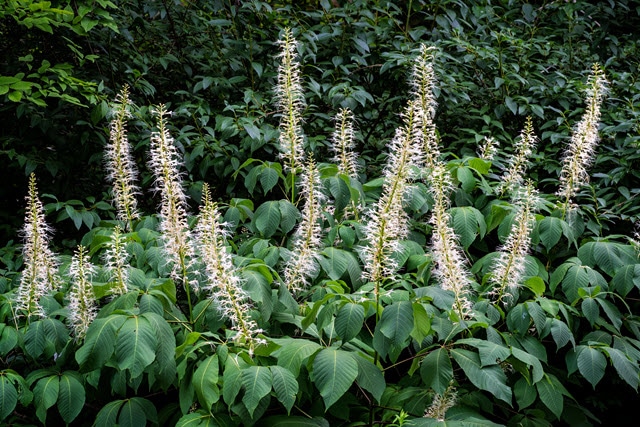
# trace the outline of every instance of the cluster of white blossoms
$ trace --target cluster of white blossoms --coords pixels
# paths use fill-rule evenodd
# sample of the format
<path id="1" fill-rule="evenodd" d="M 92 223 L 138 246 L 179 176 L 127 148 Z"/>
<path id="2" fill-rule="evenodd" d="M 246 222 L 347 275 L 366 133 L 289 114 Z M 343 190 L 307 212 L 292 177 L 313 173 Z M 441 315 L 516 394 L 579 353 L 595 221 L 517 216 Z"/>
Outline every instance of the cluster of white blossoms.
<path id="1" fill-rule="evenodd" d="M 528 115 L 525 126 L 519 137 L 515 141 L 514 146 L 515 152 L 507 161 L 507 167 L 501 178 L 501 182 L 496 190 L 497 194 L 511 193 L 517 189 L 523 183 L 527 166 L 530 158 L 535 148 L 537 139 L 534 133 L 532 119 Z"/>
<path id="2" fill-rule="evenodd" d="M 242 287 L 240 275 L 233 263 L 231 255 L 227 250 L 226 238 L 230 235 L 227 226 L 223 223 L 216 203 L 212 202 L 206 183 L 203 187 L 203 202 L 195 229 L 194 238 L 200 258 L 205 268 L 206 282 L 203 287 L 209 294 L 217 309 L 223 316 L 231 321 L 232 328 L 237 334 L 233 337 L 236 342 L 249 348 L 249 353 L 253 354 L 255 347 L 266 342 L 256 336 L 262 332 L 255 321 L 249 317 L 251 306 L 248 296 Z"/>
<path id="3" fill-rule="evenodd" d="M 490 282 L 494 285 L 490 295 L 495 297 L 497 301 L 502 301 L 505 305 L 509 305 L 516 299 L 518 290 L 522 283 L 526 266 L 526 257 L 529 251 L 531 242 L 531 232 L 535 224 L 535 213 L 540 200 L 531 182 L 526 184 L 515 191 L 512 199 L 515 207 L 514 220 L 509 234 L 504 244 L 499 250 L 499 255 L 492 268 Z"/>
<path id="4" fill-rule="evenodd" d="M 109 281 L 113 283 L 111 290 L 113 295 L 120 295 L 124 294 L 128 291 L 129 271 L 129 262 L 128 264 L 129 255 L 126 249 L 126 242 L 120 227 L 116 226 L 114 229 L 103 256 L 104 263 L 104 267 L 110 276 Z"/>
<path id="5" fill-rule="evenodd" d="M 133 219 L 139 218 L 136 196 L 140 191 L 136 184 L 138 174 L 132 154 L 132 150 L 128 140 L 126 128 L 126 121 L 131 117 L 130 108 L 131 103 L 127 86 L 124 87 L 121 92 L 117 95 L 113 112 L 114 116 L 110 123 L 110 138 L 105 147 L 105 165 L 107 173 L 106 178 L 112 185 L 112 194 L 118 220 L 123 221 L 130 230 Z"/>
<path id="6" fill-rule="evenodd" d="M 432 418 L 441 421 L 445 420 L 446 413 L 450 408 L 454 406 L 457 400 L 457 393 L 453 384 L 450 384 L 448 388 L 442 394 L 436 393 L 432 402 L 429 407 L 425 410 L 424 418 Z"/>
<path id="7" fill-rule="evenodd" d="M 300 65 L 296 58 L 297 42 L 290 28 L 286 28 L 278 43 L 280 47 L 278 75 L 278 82 L 275 89 L 276 105 L 281 115 L 279 140 L 281 156 L 285 161 L 285 169 L 294 174 L 304 165 L 304 136 L 302 128 L 302 111 L 305 106 L 305 99 L 301 79 Z"/>
<path id="8" fill-rule="evenodd" d="M 96 270 L 94 265 L 87 259 L 88 255 L 85 247 L 79 245 L 72 259 L 69 270 L 69 275 L 71 279 L 71 284 L 68 295 L 69 301 L 68 307 L 69 316 L 67 320 L 73 331 L 76 340 L 81 340 L 97 314 L 97 308 L 91 280 Z"/>
<path id="9" fill-rule="evenodd" d="M 338 165 L 338 172 L 352 178 L 358 178 L 358 171 L 357 154 L 353 151 L 355 147 L 354 136 L 354 125 L 353 127 L 354 117 L 352 111 L 347 108 L 341 108 L 338 112 L 335 118 L 335 129 L 332 136 L 332 143 L 331 147 L 334 153 L 333 161 Z"/>
<path id="10" fill-rule="evenodd" d="M 411 88 L 411 95 L 418 104 L 421 111 L 422 139 L 424 154 L 424 160 L 426 168 L 432 168 L 440 157 L 440 153 L 434 120 L 436 111 L 437 104 L 434 90 L 437 82 L 434 66 L 434 47 L 421 44 L 419 54 L 414 61 L 411 74 L 409 81 Z"/>
<path id="11" fill-rule="evenodd" d="M 187 197 L 183 189 L 180 169 L 182 165 L 182 159 L 167 128 L 165 117 L 168 113 L 163 105 L 159 105 L 155 113 L 157 117 L 157 130 L 151 133 L 150 156 L 148 164 L 154 175 L 155 181 L 155 191 L 161 194 L 161 202 L 159 215 L 160 221 L 159 226 L 163 241 L 163 249 L 168 262 L 172 268 L 171 274 L 173 278 L 182 282 L 185 286 L 190 285 L 197 289 L 198 284 L 194 281 L 189 282 L 187 273 L 190 263 L 193 258 L 193 250 L 190 244 L 190 232 L 187 220 Z"/>
<path id="12" fill-rule="evenodd" d="M 40 301 L 42 297 L 58 289 L 60 281 L 57 272 L 58 263 L 57 258 L 49 247 L 51 229 L 46 222 L 43 205 L 38 196 L 35 174 L 31 173 L 29 180 L 25 218 L 22 234 L 24 239 L 23 254 L 24 267 L 15 300 L 15 311 L 17 316 L 24 316 L 28 319 L 32 316 L 45 316 Z"/>
<path id="13" fill-rule="evenodd" d="M 494 158 L 497 153 L 499 145 L 498 141 L 494 138 L 490 136 L 485 136 L 483 144 L 479 147 L 478 151 L 478 155 L 480 159 L 491 162 Z"/>
<path id="14" fill-rule="evenodd" d="M 293 236 L 293 243 L 290 257 L 286 263 L 283 275 L 284 281 L 291 292 L 297 293 L 307 288 L 312 277 L 317 273 L 319 252 L 322 245 L 321 237 L 322 233 L 322 220 L 323 204 L 327 201 L 321 190 L 322 186 L 319 173 L 312 158 L 307 161 L 300 180 L 300 193 L 305 202 L 301 212 L 302 219 Z"/>
<path id="15" fill-rule="evenodd" d="M 560 187 L 556 194 L 561 198 L 562 210 L 566 213 L 571 207 L 572 199 L 581 187 L 589 182 L 590 178 L 587 170 L 592 164 L 599 138 L 598 129 L 601 112 L 601 106 L 604 96 L 607 91 L 607 81 L 601 66 L 597 63 L 592 66 L 592 73 L 589 77 L 585 112 L 573 131 L 570 142 L 563 156 L 563 165 L 560 177 Z"/>

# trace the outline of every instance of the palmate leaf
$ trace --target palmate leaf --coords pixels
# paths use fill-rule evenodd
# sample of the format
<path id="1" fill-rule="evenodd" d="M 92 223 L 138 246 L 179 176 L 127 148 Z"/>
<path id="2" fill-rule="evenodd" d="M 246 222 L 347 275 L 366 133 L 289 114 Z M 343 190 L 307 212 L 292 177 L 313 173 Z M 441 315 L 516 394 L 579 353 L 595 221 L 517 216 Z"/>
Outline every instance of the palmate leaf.
<path id="1" fill-rule="evenodd" d="M 230 406 L 232 405 L 242 386 L 242 374 L 240 362 L 242 360 L 236 355 L 231 355 L 226 359 L 225 368 L 223 376 L 223 400 Z"/>
<path id="2" fill-rule="evenodd" d="M 66 372 L 59 377 L 59 390 L 57 404 L 58 410 L 61 416 L 66 423 L 70 423 L 78 416 L 84 405 L 85 401 L 85 390 L 82 384 L 76 377 L 76 373 Z"/>
<path id="3" fill-rule="evenodd" d="M 220 395 L 218 385 L 218 373 L 219 369 L 218 364 L 218 357 L 216 353 L 201 362 L 193 375 L 192 382 L 200 403 L 205 410 L 210 411 L 213 404 L 218 401 Z"/>
<path id="4" fill-rule="evenodd" d="M 4 420 L 8 415 L 12 413 L 17 403 L 18 397 L 17 391 L 12 381 L 11 381 L 4 375 L 0 375 L 0 421 Z"/>
<path id="5" fill-rule="evenodd" d="M 420 369 L 420 374 L 426 386 L 432 388 L 437 394 L 443 394 L 448 387 L 453 377 L 453 368 L 447 350 L 444 348 L 438 348 L 428 354 L 422 361 Z"/>
<path id="6" fill-rule="evenodd" d="M 116 363 L 119 369 L 124 370 L 130 370 L 132 380 L 141 375 L 146 367 L 150 365 L 155 359 L 155 353 L 157 346 L 157 339 L 153 328 L 151 324 L 145 317 L 139 316 L 130 316 L 124 323 L 120 329 L 116 339 L 115 352 Z"/>
<path id="7" fill-rule="evenodd" d="M 329 408 L 346 393 L 358 375 L 358 367 L 357 363 L 349 352 L 333 348 L 325 348 L 318 353 L 315 358 L 313 364 L 313 380 L 320 393 L 323 398 L 325 405 L 325 411 Z"/>
<path id="8" fill-rule="evenodd" d="M 272 378 L 271 373 L 268 367 L 256 366 L 250 366 L 242 371 L 242 385 L 245 391 L 243 399 L 243 402 L 250 416 L 252 417 L 262 398 L 269 394 L 272 388 Z"/>
<path id="9" fill-rule="evenodd" d="M 287 410 L 288 415 L 295 402 L 299 387 L 295 377 L 289 370 L 278 366 L 270 366 L 269 368 L 271 372 L 273 389 L 278 400 L 284 405 Z"/>
<path id="10" fill-rule="evenodd" d="M 94 320 L 87 331 L 84 344 L 78 350 L 75 355 L 76 360 L 80 366 L 82 372 L 87 372 L 102 368 L 112 355 L 114 351 L 116 334 L 118 330 L 126 320 L 128 316 L 120 315 L 112 315 L 105 318 L 99 318 Z"/>
<path id="11" fill-rule="evenodd" d="M 500 367 L 494 365 L 482 368 L 481 364 L 479 354 L 463 349 L 451 349 L 451 354 L 471 382 L 480 389 L 490 392 L 496 397 L 511 405 L 512 397 L 512 391 L 506 384 L 506 376 Z"/>

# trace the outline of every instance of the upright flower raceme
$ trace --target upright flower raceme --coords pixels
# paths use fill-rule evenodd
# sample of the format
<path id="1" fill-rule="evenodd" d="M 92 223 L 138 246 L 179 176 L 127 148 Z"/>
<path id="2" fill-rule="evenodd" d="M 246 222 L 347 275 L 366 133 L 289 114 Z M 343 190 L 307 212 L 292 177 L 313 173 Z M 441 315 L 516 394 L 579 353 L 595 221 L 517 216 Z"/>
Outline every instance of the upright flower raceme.
<path id="1" fill-rule="evenodd" d="M 157 131 L 152 133 L 151 138 L 149 167 L 153 172 L 155 179 L 155 190 L 161 194 L 160 219 L 160 230 L 162 234 L 164 252 L 168 262 L 172 267 L 172 277 L 183 282 L 185 286 L 190 284 L 197 288 L 197 283 L 190 283 L 187 276 L 189 263 L 193 256 L 193 250 L 189 241 L 190 234 L 187 219 L 187 197 L 182 187 L 182 177 L 180 172 L 181 160 L 173 139 L 168 131 L 165 117 L 168 113 L 161 104 L 156 111 L 157 119 Z"/>
<path id="2" fill-rule="evenodd" d="M 600 107 L 607 89 L 607 81 L 601 66 L 597 63 L 592 66 L 592 73 L 588 82 L 586 105 L 585 112 L 573 131 L 570 142 L 564 154 L 563 165 L 560 176 L 560 187 L 556 194 L 561 198 L 562 210 L 566 213 L 571 206 L 572 199 L 580 188 L 589 182 L 590 177 L 587 170 L 593 161 L 598 141 L 598 127 L 601 114 Z"/>
<path id="3" fill-rule="evenodd" d="M 529 158 L 532 154 L 536 144 L 536 137 L 533 130 L 533 124 L 530 115 L 526 121 L 525 127 L 520 136 L 516 141 L 514 145 L 515 151 L 513 156 L 509 158 L 507 168 L 502 177 L 501 182 L 496 190 L 498 194 L 502 194 L 506 192 L 510 192 L 519 186 L 524 182 L 526 169 Z"/>
<path id="4" fill-rule="evenodd" d="M 388 158 L 383 174 L 384 180 L 381 197 L 368 214 L 364 231 L 368 244 L 363 250 L 363 256 L 366 279 L 376 284 L 375 293 L 379 295 L 379 285 L 383 280 L 392 276 L 396 271 L 398 266 L 392 255 L 398 248 L 399 242 L 407 236 L 409 231 L 409 219 L 403 208 L 403 200 L 409 187 L 409 183 L 423 163 L 422 118 L 422 110 L 417 101 L 412 101 L 406 109 L 404 116 L 404 125 L 397 129 L 394 137 L 389 144 Z"/>
<path id="5" fill-rule="evenodd" d="M 95 272 L 95 268 L 87 258 L 86 250 L 83 246 L 79 246 L 72 259 L 69 271 L 71 282 L 68 307 L 69 313 L 68 322 L 74 333 L 76 340 L 82 339 L 86 334 L 87 330 L 97 314 L 97 309 L 91 279 Z"/>
<path id="6" fill-rule="evenodd" d="M 130 229 L 132 220 L 139 218 L 136 195 L 140 191 L 135 182 L 138 175 L 132 155 L 132 150 L 128 140 L 126 129 L 126 121 L 131 115 L 129 110 L 130 106 L 128 87 L 126 85 L 117 97 L 113 112 L 114 116 L 110 123 L 110 139 L 106 146 L 105 152 L 107 179 L 112 185 L 113 200 L 117 214 L 117 219 L 125 223 Z"/>
<path id="7" fill-rule="evenodd" d="M 526 257 L 530 249 L 531 237 L 531 232 L 535 224 L 535 213 L 538 203 L 538 197 L 536 191 L 531 183 L 527 183 L 516 192 L 513 198 L 515 207 L 514 221 L 506 241 L 500 250 L 499 255 L 492 269 L 490 281 L 494 287 L 491 293 L 497 300 L 509 305 L 517 296 L 517 292 L 522 283 L 526 266 Z"/>
<path id="8" fill-rule="evenodd" d="M 351 178 L 358 178 L 357 154 L 353 151 L 355 146 L 354 141 L 354 132 L 353 125 L 354 117 L 352 112 L 347 108 L 342 108 L 335 117 L 335 130 L 332 137 L 332 149 L 335 155 L 333 160 L 338 166 L 339 173 L 349 176 Z"/>
<path id="9" fill-rule="evenodd" d="M 290 257 L 286 264 L 284 272 L 284 280 L 289 290 L 296 293 L 308 287 L 309 279 L 318 271 L 318 264 L 317 260 L 322 243 L 321 236 L 322 205 L 325 201 L 324 195 L 322 194 L 320 176 L 313 159 L 309 159 L 302 174 L 300 183 L 301 193 L 304 203 L 302 211 L 302 219 L 293 237 L 293 244 Z"/>
<path id="10" fill-rule="evenodd" d="M 110 276 L 109 280 L 113 283 L 112 292 L 115 295 L 121 295 L 127 292 L 127 286 L 129 278 L 129 273 L 128 254 L 125 245 L 125 239 L 119 226 L 115 226 L 111 239 L 107 243 L 107 248 L 104 254 L 104 265 Z"/>
<path id="11" fill-rule="evenodd" d="M 206 280 L 204 289 L 208 291 L 216 306 L 223 316 L 231 321 L 232 327 L 236 332 L 234 339 L 240 344 L 248 346 L 251 355 L 256 345 L 265 343 L 256 336 L 262 332 L 254 321 L 248 317 L 251 306 L 248 300 L 248 296 L 241 286 L 241 280 L 237 270 L 233 264 L 231 256 L 226 247 L 226 240 L 229 235 L 229 231 L 223 222 L 216 204 L 212 203 L 207 184 L 203 187 L 203 203 L 195 230 L 195 238 L 201 259 L 204 265 Z"/>
<path id="12" fill-rule="evenodd" d="M 451 225 L 451 216 L 448 210 L 449 206 L 449 198 L 453 185 L 445 165 L 441 162 L 437 162 L 432 170 L 430 177 L 430 191 L 434 200 L 431 221 L 433 227 L 432 236 L 432 255 L 434 264 L 433 273 L 442 288 L 454 292 L 454 304 L 453 309 L 461 320 L 470 317 L 471 304 L 468 298 L 470 291 L 471 279 L 466 264 L 465 256 L 460 247 L 457 236 Z"/>
<path id="13" fill-rule="evenodd" d="M 480 159 L 487 161 L 493 161 L 498 148 L 498 141 L 491 137 L 485 137 L 483 143 L 480 147 L 478 151 L 478 155 Z"/>
<path id="14" fill-rule="evenodd" d="M 298 169 L 302 166 L 304 158 L 304 138 L 302 128 L 302 111 L 305 105 L 305 101 L 300 74 L 300 65 L 296 58 L 297 42 L 292 33 L 291 29 L 285 29 L 282 37 L 278 44 L 281 50 L 278 56 L 280 63 L 278 70 L 278 82 L 275 90 L 276 100 L 276 105 L 281 114 L 279 143 L 282 158 L 286 161 L 285 166 L 288 171 L 295 175 Z"/>
<path id="15" fill-rule="evenodd" d="M 412 95 L 417 102 L 419 107 L 422 111 L 422 139 L 424 147 L 425 162 L 427 167 L 431 169 L 440 156 L 434 120 L 437 104 L 434 91 L 435 87 L 437 81 L 433 65 L 435 48 L 421 44 L 419 54 L 414 61 L 409 82 L 412 89 Z"/>
<path id="16" fill-rule="evenodd" d="M 25 222 L 22 232 L 24 237 L 23 258 L 25 267 L 22 273 L 20 285 L 17 291 L 15 308 L 17 315 L 24 315 L 28 320 L 32 315 L 44 316 L 45 314 L 40 303 L 40 299 L 58 288 L 59 278 L 57 274 L 57 261 L 56 257 L 49 247 L 49 242 L 51 230 L 46 222 L 43 206 L 38 196 L 35 174 L 31 173 L 29 180 L 28 193 L 26 198 L 27 204 L 25 215 Z"/>
<path id="17" fill-rule="evenodd" d="M 454 406 L 457 400 L 457 393 L 454 386 L 452 384 L 441 394 L 437 393 L 434 398 L 430 406 L 425 411 L 424 418 L 432 418 L 441 421 L 445 420 L 446 413 L 450 408 Z"/>

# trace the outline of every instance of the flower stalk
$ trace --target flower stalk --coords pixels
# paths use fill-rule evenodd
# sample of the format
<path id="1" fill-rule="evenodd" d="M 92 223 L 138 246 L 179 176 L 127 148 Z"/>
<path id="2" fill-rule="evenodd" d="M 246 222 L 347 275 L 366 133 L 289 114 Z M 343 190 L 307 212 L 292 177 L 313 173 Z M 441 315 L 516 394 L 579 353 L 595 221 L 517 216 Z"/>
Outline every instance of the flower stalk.
<path id="1" fill-rule="evenodd" d="M 500 195 L 512 191 L 524 183 L 526 169 L 530 158 L 536 145 L 537 139 L 534 133 L 532 119 L 529 115 L 526 120 L 525 126 L 519 137 L 514 143 L 515 152 L 513 156 L 509 158 L 507 168 L 501 178 L 501 182 L 495 192 Z"/>
<path id="2" fill-rule="evenodd" d="M 107 243 L 107 248 L 104 255 L 104 263 L 105 268 L 110 274 L 110 280 L 113 284 L 111 291 L 113 295 L 120 295 L 125 294 L 128 290 L 127 286 L 129 278 L 129 272 L 128 255 L 125 244 L 125 238 L 120 227 L 116 226 L 111 236 L 111 238 Z"/>
<path id="3" fill-rule="evenodd" d="M 69 275 L 71 279 L 71 285 L 69 295 L 69 303 L 68 307 L 69 313 L 68 321 L 76 340 L 81 340 L 86 334 L 88 328 L 97 314 L 97 309 L 91 279 L 95 272 L 95 268 L 88 259 L 88 255 L 85 247 L 79 246 L 73 256 L 69 271 Z"/>

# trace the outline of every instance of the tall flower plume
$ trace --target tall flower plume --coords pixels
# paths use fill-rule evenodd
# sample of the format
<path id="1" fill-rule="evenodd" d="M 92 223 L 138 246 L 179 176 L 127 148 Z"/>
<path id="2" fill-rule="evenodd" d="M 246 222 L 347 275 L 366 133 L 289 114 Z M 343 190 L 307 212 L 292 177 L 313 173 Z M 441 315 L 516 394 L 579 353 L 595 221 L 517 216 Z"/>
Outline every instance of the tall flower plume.
<path id="1" fill-rule="evenodd" d="M 422 117 L 422 110 L 417 101 L 411 101 L 404 112 L 404 125 L 397 129 L 394 137 L 389 144 L 387 161 L 383 175 L 384 180 L 381 196 L 375 205 L 368 214 L 364 232 L 369 243 L 363 250 L 363 258 L 365 270 L 365 277 L 376 284 L 375 293 L 379 293 L 379 283 L 395 274 L 397 267 L 392 255 L 398 248 L 399 241 L 405 238 L 409 231 L 408 227 L 409 219 L 403 208 L 403 200 L 409 186 L 409 182 L 423 162 Z"/>
<path id="2" fill-rule="evenodd" d="M 332 138 L 332 149 L 335 155 L 333 160 L 338 166 L 339 173 L 346 175 L 352 178 L 358 178 L 358 171 L 357 154 L 353 151 L 355 147 L 354 138 L 354 131 L 353 127 L 354 117 L 352 112 L 347 108 L 342 108 L 335 117 L 335 129 Z"/>
<path id="3" fill-rule="evenodd" d="M 509 158 L 507 168 L 502 177 L 499 185 L 496 191 L 499 195 L 506 192 L 510 192 L 524 183 L 526 169 L 528 165 L 529 158 L 532 154 L 535 147 L 537 138 L 534 133 L 532 119 L 528 115 L 525 126 L 518 139 L 516 139 L 514 146 L 515 151 L 512 157 Z"/>
<path id="4" fill-rule="evenodd" d="M 516 298 L 518 289 L 521 285 L 525 270 L 525 261 L 530 248 L 531 238 L 531 232 L 535 223 L 535 213 L 538 203 L 537 192 L 531 183 L 527 183 L 514 194 L 515 215 L 513 225 L 505 243 L 499 251 L 499 255 L 491 272 L 490 281 L 494 287 L 491 294 L 496 296 L 497 300 L 509 304 Z"/>
<path id="5" fill-rule="evenodd" d="M 104 265 L 110 276 L 109 280 L 113 283 L 112 292 L 115 295 L 121 295 L 127 292 L 128 288 L 129 274 L 128 254 L 125 245 L 125 239 L 119 226 L 116 226 L 111 236 L 111 238 L 107 243 L 107 248 L 104 254 Z"/>
<path id="6" fill-rule="evenodd" d="M 88 328 L 97 314 L 97 308 L 91 280 L 96 268 L 89 262 L 86 250 L 83 246 L 79 246 L 72 259 L 69 271 L 71 281 L 71 285 L 69 293 L 69 303 L 68 307 L 69 313 L 68 321 L 70 326 L 74 333 L 76 340 L 82 339 L 85 335 Z"/>
<path id="7" fill-rule="evenodd" d="M 450 408 L 454 406 L 457 400 L 457 393 L 453 384 L 450 384 L 443 394 L 436 393 L 430 406 L 425 410 L 424 417 L 427 418 L 431 418 L 444 422 L 446 413 Z"/>
<path id="8" fill-rule="evenodd" d="M 236 332 L 235 341 L 248 347 L 251 355 L 255 346 L 264 342 L 256 336 L 262 332 L 257 325 L 248 315 L 251 305 L 248 300 L 248 296 L 241 286 L 241 280 L 237 270 L 233 264 L 231 254 L 227 251 L 226 242 L 229 232 L 225 223 L 223 223 L 216 203 L 212 202 L 207 184 L 203 185 L 203 202 L 195 230 L 195 240 L 205 269 L 206 281 L 204 289 L 208 291 L 216 306 L 223 316 L 231 321 L 232 327 Z"/>
<path id="9" fill-rule="evenodd" d="M 483 144 L 479 147 L 478 154 L 479 158 L 488 161 L 493 161 L 498 148 L 498 142 L 495 138 L 491 137 L 487 137 L 485 136 Z"/>
<path id="10" fill-rule="evenodd" d="M 187 197 L 183 190 L 180 169 L 182 165 L 181 157 L 167 128 L 165 117 L 168 113 L 165 109 L 164 105 L 160 105 L 155 112 L 157 119 L 157 131 L 152 132 L 151 138 L 149 166 L 155 176 L 155 190 L 161 194 L 160 219 L 160 230 L 162 234 L 164 252 L 167 258 L 167 262 L 172 266 L 172 278 L 182 281 L 185 286 L 190 285 L 187 275 L 189 263 L 193 256 L 193 250 L 189 242 L 190 234 L 187 219 Z M 197 288 L 196 283 L 190 284 Z"/>
<path id="11" fill-rule="evenodd" d="M 432 255 L 434 263 L 433 273 L 443 289 L 454 292 L 454 311 L 461 320 L 469 317 L 471 309 L 471 304 L 468 298 L 470 291 L 471 280 L 466 264 L 465 256 L 459 244 L 457 236 L 451 225 L 451 216 L 448 210 L 449 206 L 449 198 L 453 185 L 451 179 L 444 163 L 438 161 L 432 170 L 430 177 L 430 191 L 434 200 L 431 221 L 433 227 L 432 234 Z"/>
<path id="12" fill-rule="evenodd" d="M 276 106 L 281 114 L 279 144 L 282 158 L 286 161 L 285 168 L 294 175 L 302 165 L 304 160 L 304 139 L 302 127 L 302 111 L 305 106 L 305 100 L 301 80 L 300 65 L 296 58 L 297 42 L 292 33 L 291 29 L 287 28 L 278 43 L 282 52 L 278 55 L 280 62 L 278 70 L 278 82 L 275 90 Z"/>
<path id="13" fill-rule="evenodd" d="M 58 288 L 59 278 L 57 274 L 57 262 L 56 257 L 49 247 L 51 229 L 46 222 L 43 205 L 39 199 L 38 194 L 35 174 L 31 173 L 29 180 L 25 221 L 22 231 L 24 237 L 23 258 L 25 267 L 22 274 L 16 297 L 16 315 L 24 315 L 28 320 L 32 315 L 44 316 L 45 314 L 40 304 L 40 299 Z"/>
<path id="14" fill-rule="evenodd" d="M 112 185 L 113 200 L 117 213 L 117 219 L 124 222 L 129 229 L 133 220 L 139 218 L 136 195 L 139 191 L 136 182 L 138 174 L 132 154 L 132 150 L 127 137 L 126 124 L 127 119 L 131 117 L 128 85 L 124 87 L 116 97 L 113 114 L 114 116 L 110 123 L 110 137 L 105 149 L 105 154 L 107 174 L 107 179 Z"/>
<path id="15" fill-rule="evenodd" d="M 440 154 L 434 121 L 437 104 L 434 91 L 437 81 L 433 64 L 435 48 L 421 43 L 419 55 L 414 61 L 409 82 L 412 89 L 412 95 L 418 102 L 419 107 L 422 111 L 422 137 L 424 148 L 425 162 L 427 167 L 431 168 L 439 158 Z"/>
<path id="16" fill-rule="evenodd" d="M 309 285 L 309 279 L 318 271 L 318 262 L 319 250 L 322 244 L 321 237 L 322 204 L 326 201 L 321 191 L 321 185 L 320 176 L 313 159 L 309 158 L 301 177 L 300 192 L 305 201 L 302 211 L 302 220 L 293 236 L 293 244 L 290 257 L 285 266 L 284 275 L 284 280 L 289 290 L 295 293 L 301 291 Z"/>
<path id="17" fill-rule="evenodd" d="M 598 127 L 601 114 L 601 104 L 607 89 L 607 81 L 601 66 L 597 63 L 592 66 L 592 73 L 589 77 L 585 112 L 573 131 L 570 142 L 564 154 L 563 165 L 560 176 L 560 187 L 556 194 L 562 199 L 562 209 L 565 213 L 569 210 L 572 199 L 581 187 L 589 182 L 590 177 L 587 170 L 593 162 L 598 141 Z"/>

